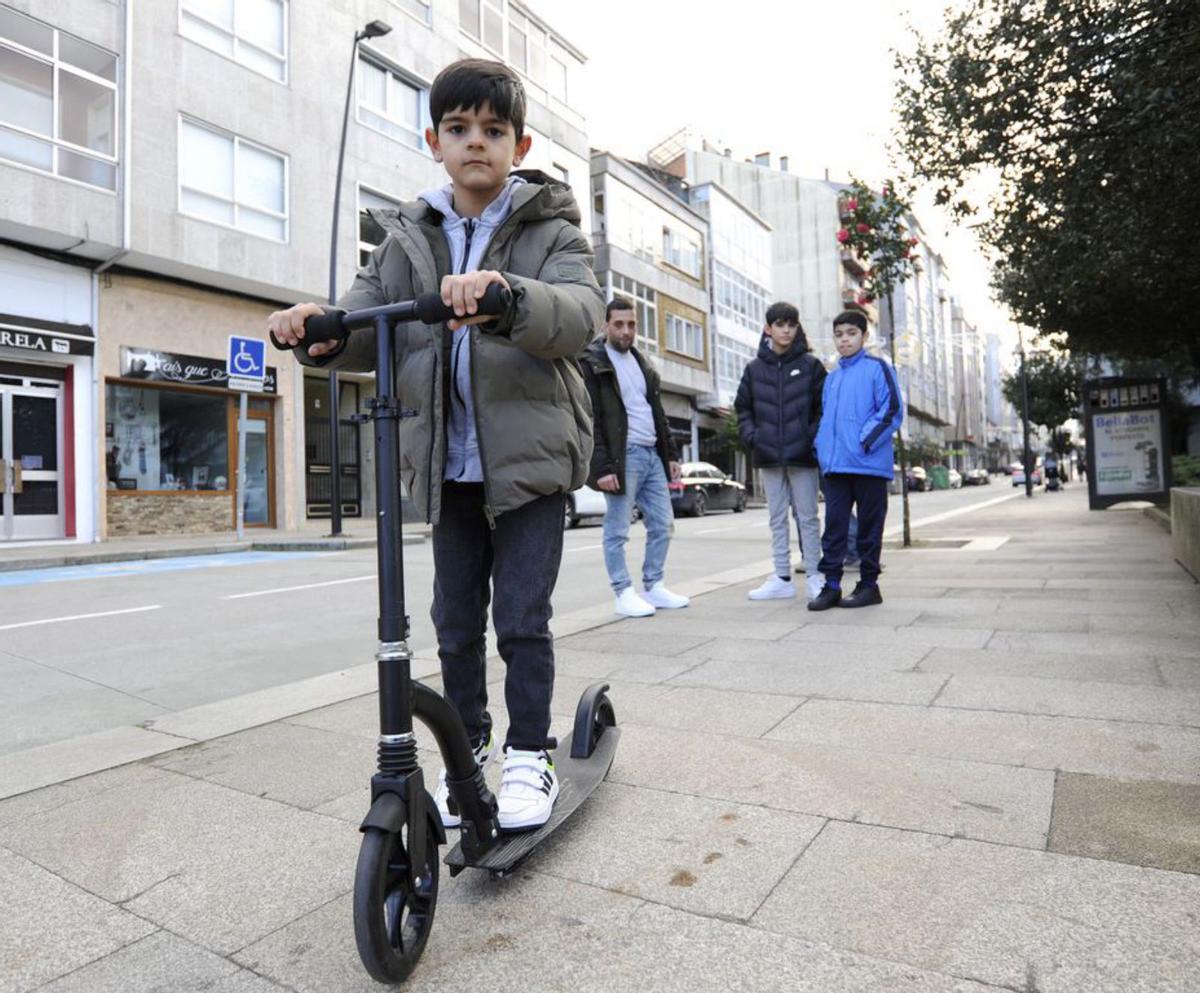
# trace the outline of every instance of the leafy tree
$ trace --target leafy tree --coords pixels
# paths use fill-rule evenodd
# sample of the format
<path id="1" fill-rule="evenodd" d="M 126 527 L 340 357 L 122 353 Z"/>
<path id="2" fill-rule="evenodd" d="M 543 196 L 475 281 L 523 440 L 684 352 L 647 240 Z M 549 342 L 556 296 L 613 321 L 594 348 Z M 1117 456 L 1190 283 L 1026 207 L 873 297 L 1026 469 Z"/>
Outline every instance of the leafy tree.
<path id="1" fill-rule="evenodd" d="M 1200 200 L 1189 181 L 1200 161 L 1200 5 L 1194 0 L 959 0 L 938 36 L 920 39 L 913 54 L 897 56 L 900 148 L 918 176 L 934 183 L 937 199 L 961 219 L 984 208 L 979 189 L 992 188 L 980 232 L 996 263 L 995 288 L 1018 320 L 1044 334 L 1062 332 L 1072 352 L 1171 359 L 1175 364 L 1200 368 L 1200 342 L 1189 288 L 1200 282 Z"/>
<path id="2" fill-rule="evenodd" d="M 1051 447 L 1060 457 L 1071 449 L 1070 433 L 1062 428 L 1067 421 L 1078 418 L 1080 413 L 1083 362 L 1058 351 L 1037 350 L 1026 353 L 1025 365 L 1028 382 L 1029 404 L 1028 416 L 1031 423 L 1041 426 L 1050 433 Z M 1023 394 L 1020 371 L 1003 375 L 1001 384 L 1004 398 L 1018 410 L 1022 410 Z"/>
<path id="3" fill-rule="evenodd" d="M 894 290 L 920 271 L 916 250 L 919 240 L 907 234 L 906 220 L 911 216 L 911 208 L 906 198 L 899 193 L 895 182 L 887 180 L 878 192 L 860 180 L 853 178 L 839 202 L 843 225 L 836 234 L 837 241 L 858 258 L 865 268 L 864 290 L 860 302 L 867 304 L 881 298 L 888 308 L 889 326 L 893 332 L 889 337 L 891 364 L 896 369 L 893 299 Z M 908 459 L 902 434 L 896 433 L 896 448 L 901 479 L 902 501 L 903 547 L 911 546 L 911 523 L 907 479 Z"/>

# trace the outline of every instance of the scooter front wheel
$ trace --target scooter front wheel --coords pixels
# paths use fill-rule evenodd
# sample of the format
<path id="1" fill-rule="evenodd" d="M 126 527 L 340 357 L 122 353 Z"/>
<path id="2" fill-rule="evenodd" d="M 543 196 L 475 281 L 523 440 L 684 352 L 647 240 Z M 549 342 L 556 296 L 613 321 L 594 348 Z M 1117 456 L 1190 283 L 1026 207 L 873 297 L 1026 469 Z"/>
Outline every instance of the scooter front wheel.
<path id="1" fill-rule="evenodd" d="M 407 843 L 407 827 L 396 833 L 373 827 L 365 829 L 357 863 L 353 900 L 353 914 L 356 941 L 362 963 L 373 978 L 383 983 L 400 983 L 408 977 L 422 954 L 433 923 L 438 893 L 439 872 L 438 839 L 432 825 L 426 822 L 425 866 L 412 867 Z"/>

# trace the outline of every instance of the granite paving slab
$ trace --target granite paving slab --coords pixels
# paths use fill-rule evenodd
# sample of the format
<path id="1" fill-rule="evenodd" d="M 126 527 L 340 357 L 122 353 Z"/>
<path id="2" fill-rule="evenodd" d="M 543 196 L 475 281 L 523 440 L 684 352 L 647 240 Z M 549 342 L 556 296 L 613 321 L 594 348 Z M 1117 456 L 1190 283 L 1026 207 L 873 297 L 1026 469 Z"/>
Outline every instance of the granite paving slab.
<path id="1" fill-rule="evenodd" d="M 828 824 L 752 921 L 765 929 L 982 981 L 1025 993 L 1194 993 L 1200 966 L 1200 877 L 909 831 L 835 822 Z"/>
<path id="2" fill-rule="evenodd" d="M 735 691 L 763 691 L 795 697 L 818 697 L 927 705 L 935 699 L 949 677 L 939 674 L 889 670 L 875 665 L 855 663 L 853 649 L 863 647 L 815 644 L 787 646 L 794 657 L 773 661 L 713 659 L 674 678 L 670 685 L 696 686 Z M 906 650 L 905 646 L 895 646 L 892 664 L 910 667 L 920 660 L 911 658 L 914 651 L 924 653 L 927 649 Z M 838 652 L 849 658 L 836 661 Z M 813 661 L 833 656 L 834 661 Z"/>
<path id="3" fill-rule="evenodd" d="M 1015 654 L 989 648 L 980 649 L 948 648 L 937 647 L 926 655 L 917 667 L 919 671 L 936 672 L 967 676 L 1025 677 L 1048 678 L 1087 682 L 1119 683 L 1160 687 L 1164 685 L 1158 658 L 1143 656 L 1093 655 L 1067 652 L 1053 653 L 1044 652 Z"/>
<path id="4" fill-rule="evenodd" d="M 1200 874 L 1200 784 L 1145 781 L 1132 782 L 1095 776 L 1062 773 L 1057 777 L 1053 820 L 1048 848 L 1052 851 L 1176 871 Z"/>
<path id="5" fill-rule="evenodd" d="M 1061 770 L 1099 775 L 1200 784 L 1200 730 L 1157 725 L 959 709 L 811 699 L 765 736 L 774 739 L 836 747 L 863 748 L 891 754 L 911 753 L 1048 770 Z"/>
<path id="6" fill-rule="evenodd" d="M 725 737 L 719 750 L 705 746 L 711 739 L 703 733 L 670 732 L 632 727 L 624 730 L 609 782 L 832 818 L 984 839 L 1008 844 L 1043 848 L 1049 827 L 1054 773 L 956 760 L 762 739 Z"/>
<path id="7" fill-rule="evenodd" d="M 935 627 L 914 626 L 892 628 L 821 625 L 815 625 L 799 629 L 781 640 L 785 642 L 826 642 L 873 646 L 876 655 L 890 657 L 896 645 L 921 648 L 942 647 L 958 649 L 982 648 L 993 634 L 992 630 L 973 626 Z M 986 619 L 975 615 L 963 620 L 971 620 L 976 626 Z"/>

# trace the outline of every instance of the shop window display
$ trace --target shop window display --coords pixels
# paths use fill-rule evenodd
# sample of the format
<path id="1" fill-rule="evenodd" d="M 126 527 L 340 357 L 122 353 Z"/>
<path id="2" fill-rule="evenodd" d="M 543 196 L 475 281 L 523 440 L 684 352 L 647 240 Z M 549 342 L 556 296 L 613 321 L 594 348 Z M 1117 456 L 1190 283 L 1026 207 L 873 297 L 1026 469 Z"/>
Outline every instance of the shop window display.
<path id="1" fill-rule="evenodd" d="M 106 460 L 107 482 L 109 489 L 163 491 L 184 490 L 229 491 L 229 472 L 228 404 L 227 397 L 108 384 L 106 388 Z"/>

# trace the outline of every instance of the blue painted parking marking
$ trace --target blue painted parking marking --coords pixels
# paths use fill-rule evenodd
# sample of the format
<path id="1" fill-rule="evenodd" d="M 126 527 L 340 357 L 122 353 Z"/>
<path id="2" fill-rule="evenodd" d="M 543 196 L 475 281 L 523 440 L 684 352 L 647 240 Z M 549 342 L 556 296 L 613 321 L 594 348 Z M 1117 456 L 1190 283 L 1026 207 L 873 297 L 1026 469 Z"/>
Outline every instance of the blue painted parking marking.
<path id="1" fill-rule="evenodd" d="M 249 551 L 243 552 L 76 565 L 38 569 L 0 572 L 0 588 L 78 580 L 146 575 L 176 571 L 191 571 L 268 562 L 279 563 L 326 556 L 330 552 L 262 552 Z"/>

